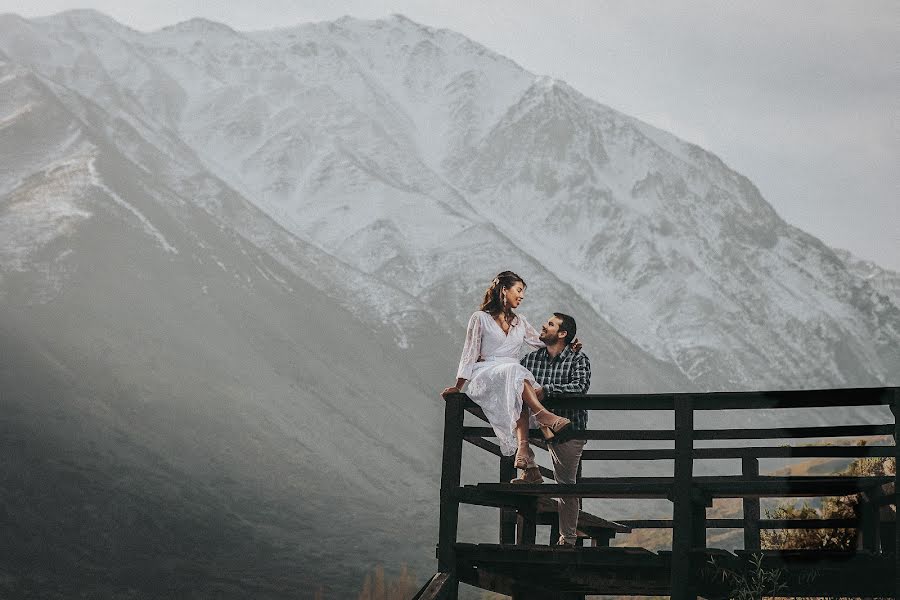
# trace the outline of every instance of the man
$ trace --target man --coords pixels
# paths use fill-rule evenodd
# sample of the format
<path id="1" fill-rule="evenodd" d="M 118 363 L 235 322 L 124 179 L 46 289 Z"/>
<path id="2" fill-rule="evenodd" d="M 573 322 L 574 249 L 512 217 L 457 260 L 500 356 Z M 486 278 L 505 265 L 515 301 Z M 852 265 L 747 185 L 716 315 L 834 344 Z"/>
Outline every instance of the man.
<path id="1" fill-rule="evenodd" d="M 591 370 L 589 359 L 583 352 L 572 351 L 571 344 L 575 339 L 577 330 L 575 318 L 562 313 L 554 313 L 541 328 L 540 340 L 547 346 L 526 356 L 521 362 L 534 376 L 540 387 L 536 392 L 540 401 L 558 394 L 586 394 L 590 386 Z M 571 419 L 574 438 L 548 444 L 557 483 L 575 483 L 579 464 L 586 440 L 578 438 L 578 432 L 587 429 L 587 411 L 583 409 L 561 409 L 554 409 L 555 413 Z M 580 505 L 578 497 L 558 498 L 558 507 L 560 536 L 558 544 L 574 546 L 577 538 L 576 530 Z M 521 477 L 514 479 L 511 483 L 539 483 L 543 481 L 538 467 L 534 465 L 525 469 Z"/>

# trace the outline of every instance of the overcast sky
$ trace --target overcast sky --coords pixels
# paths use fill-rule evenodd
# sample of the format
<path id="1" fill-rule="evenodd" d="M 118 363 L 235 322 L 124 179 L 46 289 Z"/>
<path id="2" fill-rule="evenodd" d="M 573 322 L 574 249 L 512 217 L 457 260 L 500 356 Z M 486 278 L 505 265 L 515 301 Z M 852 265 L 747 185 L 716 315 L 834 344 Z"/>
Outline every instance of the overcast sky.
<path id="1" fill-rule="evenodd" d="M 332 19 L 348 14 L 360 18 L 378 18 L 397 12 L 426 25 L 456 30 L 512 59 L 533 72 L 562 79 L 594 99 L 671 132 L 720 156 L 728 165 L 750 178 L 783 218 L 828 243 L 892 269 L 900 271 L 900 0 L 778 1 L 763 0 L 650 2 L 585 0 L 255 0 L 251 3 L 223 0 L 59 0 L 0 1 L 0 12 L 14 12 L 27 17 L 51 14 L 71 8 L 95 8 L 138 30 L 151 30 L 199 15 L 243 30 L 264 29 Z"/>

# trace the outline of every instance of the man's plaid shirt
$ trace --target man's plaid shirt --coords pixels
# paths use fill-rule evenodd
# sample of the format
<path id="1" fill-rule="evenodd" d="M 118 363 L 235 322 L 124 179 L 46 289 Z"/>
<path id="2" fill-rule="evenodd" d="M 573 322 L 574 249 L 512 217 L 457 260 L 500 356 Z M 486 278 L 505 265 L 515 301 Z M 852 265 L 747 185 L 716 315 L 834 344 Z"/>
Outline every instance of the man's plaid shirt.
<path id="1" fill-rule="evenodd" d="M 545 347 L 526 355 L 520 363 L 535 376 L 536 382 L 543 387 L 547 398 L 559 394 L 571 393 L 576 394 L 586 394 L 590 386 L 591 370 L 589 358 L 582 352 L 574 352 L 567 345 L 560 354 L 551 359 Z M 565 409 L 559 408 L 552 411 L 556 414 L 570 419 L 574 430 L 585 430 L 587 426 L 587 411 L 583 409 Z"/>

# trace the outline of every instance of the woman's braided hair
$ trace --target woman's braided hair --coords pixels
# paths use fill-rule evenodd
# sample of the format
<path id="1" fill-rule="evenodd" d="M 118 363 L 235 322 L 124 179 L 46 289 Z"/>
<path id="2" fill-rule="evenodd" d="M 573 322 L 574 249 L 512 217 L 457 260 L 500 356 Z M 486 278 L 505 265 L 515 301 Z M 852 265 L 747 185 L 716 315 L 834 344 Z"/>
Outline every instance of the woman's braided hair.
<path id="1" fill-rule="evenodd" d="M 517 318 L 511 307 L 503 302 L 503 290 L 508 289 L 517 283 L 521 283 L 523 288 L 527 286 L 523 279 L 515 273 L 511 271 L 503 271 L 494 278 L 485 293 L 480 309 L 492 316 L 496 316 L 501 314 L 505 314 L 507 323 L 513 326 Z"/>

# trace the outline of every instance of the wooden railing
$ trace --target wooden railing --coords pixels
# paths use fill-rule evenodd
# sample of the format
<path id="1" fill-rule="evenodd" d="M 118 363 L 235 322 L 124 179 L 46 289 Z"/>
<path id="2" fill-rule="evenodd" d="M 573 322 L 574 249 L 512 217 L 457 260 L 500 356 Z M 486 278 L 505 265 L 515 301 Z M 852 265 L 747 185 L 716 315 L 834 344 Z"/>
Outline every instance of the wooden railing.
<path id="1" fill-rule="evenodd" d="M 425 587 L 416 598 L 455 598 L 457 581 L 457 533 L 460 502 L 501 508 L 499 542 L 534 544 L 538 497 L 569 495 L 585 498 L 666 499 L 672 502 L 672 519 L 635 519 L 621 522 L 632 528 L 672 528 L 668 592 L 674 600 L 697 598 L 698 551 L 706 550 L 706 528 L 742 528 L 745 552 L 760 549 L 760 529 L 853 527 L 860 529 L 863 550 L 881 553 L 883 548 L 894 554 L 894 586 L 900 565 L 900 532 L 895 528 L 894 540 L 879 540 L 879 507 L 888 503 L 896 505 L 895 494 L 882 494 L 885 483 L 896 483 L 896 476 L 760 476 L 760 458 L 819 458 L 898 457 L 898 445 L 756 445 L 752 442 L 889 436 L 897 440 L 900 387 L 800 391 L 676 394 L 563 396 L 546 402 L 549 408 L 583 408 L 592 411 L 591 423 L 605 423 L 592 413 L 608 411 L 634 411 L 637 424 L 643 411 L 663 411 L 674 417 L 674 429 L 589 429 L 578 436 L 590 440 L 612 440 L 634 442 L 672 441 L 675 448 L 585 449 L 582 461 L 673 461 L 671 477 L 583 477 L 571 485 L 506 484 L 515 474 L 511 459 L 501 457 L 490 427 L 464 425 L 466 411 L 484 420 L 482 410 L 462 393 L 446 397 L 439 530 L 437 553 L 440 585 L 427 596 Z M 889 407 L 894 416 L 884 423 L 822 426 L 709 429 L 695 429 L 695 414 L 699 411 L 741 410 L 753 418 L 765 412 L 802 408 L 829 409 L 880 405 Z M 859 519 L 761 519 L 760 498 L 845 496 L 858 494 L 862 511 Z M 468 443 L 500 456 L 500 482 L 460 486 L 463 444 Z M 740 475 L 694 476 L 694 460 L 740 459 L 742 467 Z M 739 519 L 706 519 L 706 510 L 715 498 L 737 498 L 743 501 L 743 516 Z M 696 441 L 726 442 L 730 447 L 695 447 Z M 542 467 L 545 477 L 553 474 Z"/>

